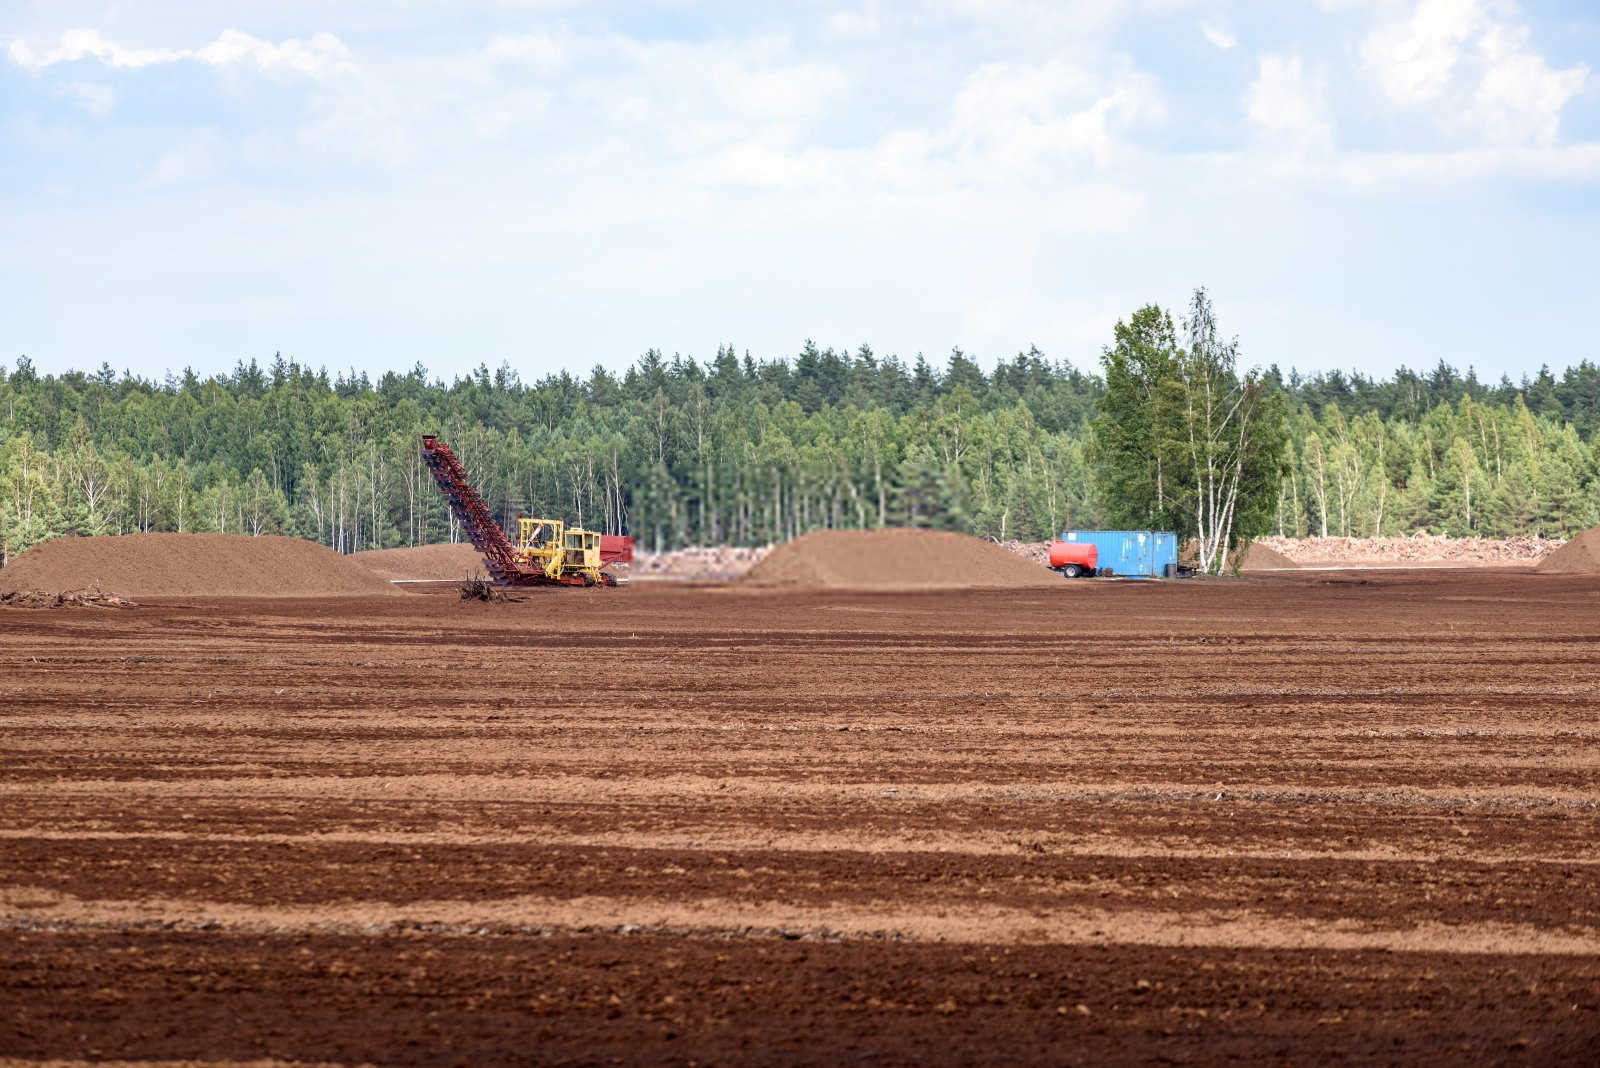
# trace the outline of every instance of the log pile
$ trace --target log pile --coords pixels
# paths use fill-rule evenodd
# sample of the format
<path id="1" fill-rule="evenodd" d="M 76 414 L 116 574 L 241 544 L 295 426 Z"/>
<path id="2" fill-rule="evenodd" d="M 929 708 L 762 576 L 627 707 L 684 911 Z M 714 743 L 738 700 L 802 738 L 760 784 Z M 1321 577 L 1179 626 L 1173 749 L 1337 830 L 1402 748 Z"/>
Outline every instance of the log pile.
<path id="1" fill-rule="evenodd" d="M 1257 542 L 1282 553 L 1299 564 L 1445 563 L 1470 564 L 1518 564 L 1535 563 L 1563 544 L 1564 540 L 1529 536 L 1502 538 L 1464 537 L 1460 538 L 1417 532 L 1406 536 L 1370 537 L 1326 537 L 1292 538 L 1272 536 L 1259 538 Z"/>
<path id="2" fill-rule="evenodd" d="M 1051 543 L 1047 541 L 1035 542 L 1024 542 L 1012 539 L 998 542 L 1002 547 L 1035 563 L 1042 567 L 1048 566 L 1049 549 Z"/>
<path id="3" fill-rule="evenodd" d="M 717 546 L 700 546 L 659 553 L 635 551 L 633 561 L 625 572 L 620 568 L 612 568 L 619 574 L 626 574 L 630 580 L 692 581 L 729 582 L 740 577 L 768 554 L 771 546 L 747 547 Z"/>

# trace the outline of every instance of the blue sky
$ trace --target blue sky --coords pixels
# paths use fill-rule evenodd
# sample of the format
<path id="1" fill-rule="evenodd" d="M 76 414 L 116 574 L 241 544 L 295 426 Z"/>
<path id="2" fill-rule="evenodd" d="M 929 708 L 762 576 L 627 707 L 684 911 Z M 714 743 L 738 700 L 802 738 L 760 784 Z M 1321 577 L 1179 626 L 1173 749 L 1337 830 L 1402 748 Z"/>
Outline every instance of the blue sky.
<path id="1" fill-rule="evenodd" d="M 1593 3 L 1492 0 L 1308 0 L 1302 4 L 1146 0 L 850 0 L 783 4 L 526 0 L 271 2 L 7 0 L 0 28 L 0 361 L 27 354 L 40 369 L 220 370 L 279 351 L 313 365 L 378 371 L 421 363 L 445 376 L 505 360 L 525 375 L 628 364 L 649 346 L 708 359 L 724 341 L 763 358 L 794 353 L 804 341 L 942 359 L 956 345 L 986 363 L 1030 347 L 1092 366 L 1118 318 L 1151 301 L 1177 308 L 1202 284 L 1249 362 L 1380 374 L 1446 360 L 1491 379 L 1600 357 L 1594 324 L 1600 288 L 1600 14 Z"/>

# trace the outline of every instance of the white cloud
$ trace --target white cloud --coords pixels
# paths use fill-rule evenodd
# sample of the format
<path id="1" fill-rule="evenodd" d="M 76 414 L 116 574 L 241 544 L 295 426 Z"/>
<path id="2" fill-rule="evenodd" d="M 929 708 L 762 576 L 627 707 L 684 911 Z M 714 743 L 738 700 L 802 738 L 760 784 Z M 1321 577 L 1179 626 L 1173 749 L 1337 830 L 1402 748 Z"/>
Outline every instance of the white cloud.
<path id="1" fill-rule="evenodd" d="M 1131 0 L 927 0 L 926 7 L 932 11 L 980 25 L 1030 36 L 1079 35 L 1100 30 L 1116 22 L 1118 18 L 1142 8 L 1163 9 L 1177 4 L 1181 6 L 1187 1 Z"/>
<path id="2" fill-rule="evenodd" d="M 471 110 L 466 117 L 476 135 L 485 140 L 497 140 L 504 139 L 521 127 L 547 112 L 554 95 L 547 90 L 527 89 L 504 94 Z"/>
<path id="3" fill-rule="evenodd" d="M 1398 184 L 1437 186 L 1467 182 L 1500 181 L 1588 184 L 1600 182 L 1600 142 L 1563 146 L 1535 147 L 1486 147 L 1448 152 L 1418 153 L 1352 153 L 1334 162 L 1332 169 L 1335 178 L 1353 188 L 1367 190 Z"/>
<path id="4" fill-rule="evenodd" d="M 1259 52 L 1242 7 L 1186 0 L 828 0 L 776 18 L 757 5 L 639 21 L 614 5 L 597 14 L 461 18 L 439 6 L 402 4 L 407 16 L 436 18 L 437 35 L 396 28 L 404 19 L 371 0 L 361 14 L 288 0 L 289 15 L 258 8 L 231 18 L 260 37 L 198 20 L 154 37 L 130 17 L 54 40 L 65 20 L 3 48 L 20 67 L 54 72 L 18 84 L 116 122 L 92 124 L 66 106 L 27 108 L 10 125 L 26 173 L 81 175 L 80 215 L 133 248 L 157 246 L 207 293 L 228 346 L 248 300 L 274 301 L 256 336 L 290 344 L 284 323 L 299 323 L 306 351 L 390 351 L 364 333 L 393 327 L 393 353 L 423 348 L 417 318 L 461 319 L 464 347 L 513 357 L 527 346 L 510 324 L 532 290 L 558 311 L 559 350 L 575 362 L 620 361 L 647 343 L 694 349 L 713 328 L 766 355 L 805 335 L 934 353 L 956 341 L 984 356 L 1038 342 L 1092 353 L 1127 309 L 1200 280 L 1225 286 L 1218 250 L 1242 262 L 1232 284 L 1247 286 L 1262 255 L 1289 255 L 1299 220 L 1335 235 L 1360 219 L 1398 218 L 1437 190 L 1438 212 L 1492 208 L 1519 184 L 1600 182 L 1600 145 L 1561 145 L 1561 119 L 1588 83 L 1586 68 L 1553 69 L 1506 0 L 1321 0 L 1370 36 L 1358 52 L 1320 22 Z M 125 70 L 179 61 L 225 78 L 243 106 L 218 108 L 135 91 Z M 1185 43 L 1258 66 L 1221 109 L 1203 70 L 1181 64 Z M 252 204 L 251 247 L 240 256 L 242 226 L 180 228 L 201 202 L 219 219 Z M 1359 255 L 1377 264 L 1390 244 L 1446 261 L 1427 241 L 1381 233 Z M 246 259 L 265 266 L 251 288 L 207 265 Z M 618 318 L 599 296 L 624 288 L 640 295 L 635 314 Z M 1398 131 L 1364 125 L 1374 101 L 1410 122 Z M 106 40 L 198 44 L 184 51 L 134 48 Z M 1166 67 L 1142 68 L 1118 51 L 1124 41 Z M 1462 138 L 1416 137 L 1419 118 Z M 151 205 L 173 205 L 173 221 L 151 225 Z M 1147 46 L 1180 34 L 1178 53 Z M 439 276 L 457 287 L 438 298 Z"/>
<path id="5" fill-rule="evenodd" d="M 1301 57 L 1264 54 L 1259 57 L 1258 77 L 1246 93 L 1246 110 L 1251 121 L 1269 133 L 1283 137 L 1303 147 L 1328 144 L 1331 140 L 1331 126 L 1324 101 L 1325 90 L 1321 80 L 1307 76 Z"/>
<path id="6" fill-rule="evenodd" d="M 1464 43 L 1484 26 L 1485 14 L 1479 0 L 1421 0 L 1410 17 L 1376 29 L 1362 43 L 1362 56 L 1389 98 L 1403 104 L 1435 99 L 1443 92 L 1453 71 L 1459 63 Z"/>
<path id="7" fill-rule="evenodd" d="M 980 66 L 965 81 L 953 104 L 952 135 L 971 153 L 982 157 L 986 165 L 1007 169 L 1027 169 L 1051 157 L 1086 157 L 1103 164 L 1115 147 L 1119 130 L 1138 120 L 1160 117 L 1164 109 L 1152 80 L 1130 69 L 1108 78 L 1055 60 L 1038 66 L 999 63 Z"/>
<path id="8" fill-rule="evenodd" d="M 73 29 L 62 34 L 56 48 L 37 52 L 21 39 L 13 40 L 8 49 L 11 58 L 18 65 L 31 70 L 39 70 L 58 64 L 92 58 L 111 68 L 137 68 L 174 61 L 185 57 L 188 53 L 179 51 L 152 49 L 131 49 L 102 38 L 98 31 L 91 29 Z"/>
<path id="9" fill-rule="evenodd" d="M 546 34 L 498 35 L 484 49 L 484 56 L 490 63 L 502 63 L 526 66 L 541 74 L 551 74 L 562 68 L 566 61 L 566 50 L 562 43 Z"/>
<path id="10" fill-rule="evenodd" d="M 825 63 L 803 63 L 768 71 L 743 71 L 729 83 L 729 103 L 741 113 L 752 116 L 770 118 L 816 118 L 825 113 L 829 106 L 843 94 L 848 83 L 842 71 Z"/>
<path id="11" fill-rule="evenodd" d="M 726 197 L 733 190 L 744 196 L 782 195 L 785 226 L 798 225 L 797 212 L 809 212 L 814 225 L 832 227 L 848 223 L 864 232 L 893 232 L 898 225 L 930 225 L 932 219 L 984 220 L 998 232 L 1021 228 L 1055 235 L 1125 231 L 1142 217 L 1146 202 L 1143 190 L 1120 188 L 1110 169 L 1133 165 L 1134 154 L 1126 138 L 1132 124 L 1161 116 L 1162 105 L 1147 77 L 1128 67 L 1100 75 L 1056 61 L 1038 65 L 992 64 L 980 67 L 963 80 L 946 114 L 931 122 L 889 130 L 870 145 L 835 149 L 794 141 L 783 128 L 767 127 L 723 147 L 687 153 L 680 176 L 695 188 Z"/>
<path id="12" fill-rule="evenodd" d="M 109 68 L 138 68 L 193 59 L 217 67 L 248 63 L 263 71 L 285 70 L 316 78 L 349 72 L 355 68 L 347 47 L 331 33 L 318 33 L 306 41 L 291 39 L 275 44 L 234 29 L 224 30 L 215 40 L 197 49 L 133 49 L 104 39 L 96 29 L 75 29 L 62 33 L 57 47 L 40 52 L 18 38 L 7 47 L 13 61 L 26 69 L 38 71 L 60 64 L 94 58 Z"/>
<path id="13" fill-rule="evenodd" d="M 746 145 L 751 155 L 806 141 L 815 125 L 848 105 L 853 83 L 837 63 L 798 56 L 788 38 L 775 36 L 695 42 L 648 41 L 608 36 L 576 39 L 570 43 L 576 75 L 561 84 L 562 116 L 584 125 L 573 134 L 596 150 L 616 138 L 615 150 L 634 156 L 653 156 L 658 162 L 675 166 L 697 157 L 702 159 Z"/>
<path id="14" fill-rule="evenodd" d="M 1532 34 L 1524 27 L 1493 26 L 1478 44 L 1486 67 L 1474 94 L 1472 114 L 1492 142 L 1510 144 L 1530 142 L 1543 145 L 1555 143 L 1562 114 L 1566 106 L 1584 87 L 1590 69 L 1582 65 L 1564 70 L 1552 70 L 1542 55 L 1528 46 Z"/>
<path id="15" fill-rule="evenodd" d="M 1533 45 L 1531 29 L 1516 20 L 1516 6 L 1481 0 L 1421 0 L 1407 17 L 1376 28 L 1362 43 L 1362 57 L 1384 95 L 1400 108 L 1430 117 L 1443 129 L 1475 135 L 1495 144 L 1553 144 L 1558 136 L 1562 113 L 1586 85 L 1591 68 L 1583 64 L 1555 70 Z"/>
<path id="16" fill-rule="evenodd" d="M 1201 31 L 1206 40 L 1221 51 L 1231 51 L 1238 43 L 1236 35 L 1224 29 L 1218 28 L 1208 24 L 1201 24 Z"/>
<path id="17" fill-rule="evenodd" d="M 54 91 L 55 96 L 71 100 L 91 116 L 98 119 L 106 118 L 114 109 L 117 97 L 116 91 L 112 87 L 97 83 L 71 82 L 57 87 Z"/>
<path id="18" fill-rule="evenodd" d="M 828 15 L 825 24 L 830 33 L 843 38 L 864 39 L 876 36 L 881 28 L 875 5 L 858 11 L 843 10 L 834 12 Z"/>
<path id="19" fill-rule="evenodd" d="M 218 171 L 218 163 L 212 143 L 214 139 L 208 136 L 201 136 L 186 141 L 162 154 L 145 177 L 145 185 L 156 187 L 198 184 L 213 177 Z"/>
<path id="20" fill-rule="evenodd" d="M 222 67 L 248 63 L 263 71 L 287 70 L 314 78 L 323 78 L 353 72 L 354 65 L 347 47 L 335 36 L 327 32 L 318 33 L 305 41 L 291 39 L 278 44 L 262 40 L 237 30 L 224 30 L 216 40 L 194 52 L 194 57 L 210 65 Z"/>

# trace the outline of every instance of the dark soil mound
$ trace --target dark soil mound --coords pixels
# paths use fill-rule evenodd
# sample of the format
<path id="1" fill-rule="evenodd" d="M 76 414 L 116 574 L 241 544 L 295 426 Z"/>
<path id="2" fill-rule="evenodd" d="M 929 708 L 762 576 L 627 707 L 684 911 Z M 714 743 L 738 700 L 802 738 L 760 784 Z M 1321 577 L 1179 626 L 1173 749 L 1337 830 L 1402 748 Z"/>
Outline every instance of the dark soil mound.
<path id="1" fill-rule="evenodd" d="M 1242 572 L 1262 570 L 1287 569 L 1300 567 L 1295 561 L 1278 551 L 1258 543 L 1252 543 L 1239 561 L 1238 569 Z"/>
<path id="2" fill-rule="evenodd" d="M 442 543 L 405 548 L 366 551 L 353 554 L 351 558 L 386 580 L 458 580 L 487 570 L 483 557 L 470 543 Z"/>
<path id="3" fill-rule="evenodd" d="M 275 597 L 388 594 L 394 588 L 357 562 L 314 543 L 290 537 L 219 534 L 148 533 L 119 536 L 51 539 L 30 549 L 0 571 L 0 593 L 27 590 L 59 591 L 94 586 L 129 597 L 198 596 Z"/>
<path id="4" fill-rule="evenodd" d="M 53 594 L 38 590 L 22 590 L 0 593 L 0 606 L 32 609 L 89 607 L 94 608 L 128 608 L 137 607 L 136 602 L 93 588 L 62 591 Z"/>
<path id="5" fill-rule="evenodd" d="M 1538 565 L 1536 571 L 1543 573 L 1580 574 L 1600 574 L 1600 526 L 1579 534 L 1562 546 L 1549 553 Z"/>
<path id="6" fill-rule="evenodd" d="M 1062 580 L 1056 574 L 994 543 L 954 533 L 907 529 L 886 529 L 859 531 L 816 531 L 776 547 L 740 580 L 745 585 L 773 587 L 845 588 L 922 590 L 979 587 L 1030 587 L 1059 586 Z"/>

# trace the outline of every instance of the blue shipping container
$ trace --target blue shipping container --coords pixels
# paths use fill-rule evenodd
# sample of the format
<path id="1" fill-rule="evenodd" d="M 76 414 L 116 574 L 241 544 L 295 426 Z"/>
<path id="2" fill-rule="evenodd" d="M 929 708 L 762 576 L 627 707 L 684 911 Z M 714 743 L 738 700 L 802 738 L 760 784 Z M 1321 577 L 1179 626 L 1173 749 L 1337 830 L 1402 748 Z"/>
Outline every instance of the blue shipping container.
<path id="1" fill-rule="evenodd" d="M 1098 569 L 1122 576 L 1167 577 L 1169 564 L 1175 574 L 1177 562 L 1177 538 L 1174 532 L 1140 531 L 1067 531 L 1062 534 L 1062 541 L 1094 544 L 1098 554 Z"/>

